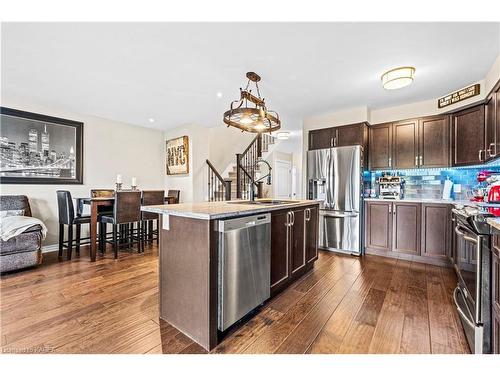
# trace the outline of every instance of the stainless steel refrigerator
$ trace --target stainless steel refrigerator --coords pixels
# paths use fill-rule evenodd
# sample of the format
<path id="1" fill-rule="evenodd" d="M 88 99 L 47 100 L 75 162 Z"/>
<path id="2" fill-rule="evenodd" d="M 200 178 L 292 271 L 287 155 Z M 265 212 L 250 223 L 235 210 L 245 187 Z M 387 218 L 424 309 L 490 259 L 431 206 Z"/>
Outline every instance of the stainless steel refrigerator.
<path id="1" fill-rule="evenodd" d="M 347 146 L 308 151 L 307 158 L 308 190 L 308 198 L 320 201 L 319 247 L 323 249 L 360 255 L 362 251 L 361 221 L 362 215 L 362 146 Z"/>

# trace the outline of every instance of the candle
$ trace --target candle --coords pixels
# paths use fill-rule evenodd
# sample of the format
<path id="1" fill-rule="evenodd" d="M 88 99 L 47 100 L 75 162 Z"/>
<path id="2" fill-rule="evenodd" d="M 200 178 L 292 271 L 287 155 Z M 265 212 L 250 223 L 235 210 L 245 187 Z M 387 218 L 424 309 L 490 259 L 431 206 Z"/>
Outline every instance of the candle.
<path id="1" fill-rule="evenodd" d="M 122 182 L 122 176 L 121 174 L 117 174 L 116 179 L 116 183 L 121 184 Z"/>
<path id="2" fill-rule="evenodd" d="M 136 177 L 132 177 L 132 181 L 131 185 L 133 186 L 137 186 L 137 181 Z"/>

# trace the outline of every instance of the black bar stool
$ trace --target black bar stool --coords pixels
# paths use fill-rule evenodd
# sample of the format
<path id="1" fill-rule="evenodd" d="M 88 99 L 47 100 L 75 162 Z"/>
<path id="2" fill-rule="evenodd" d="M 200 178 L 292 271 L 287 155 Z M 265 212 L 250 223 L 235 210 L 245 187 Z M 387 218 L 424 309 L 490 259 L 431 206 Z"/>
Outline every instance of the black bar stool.
<path id="1" fill-rule="evenodd" d="M 105 241 L 113 244 L 114 256 L 116 260 L 118 257 L 118 249 L 124 242 L 129 247 L 136 243 L 138 246 L 138 252 L 143 252 L 143 231 L 140 208 L 141 206 L 141 191 L 117 191 L 115 194 L 115 201 L 112 215 L 101 215 L 98 220 L 106 225 L 109 223 L 113 225 L 113 237 L 112 241 Z M 118 226 L 124 224 L 132 224 L 132 230 L 123 232 L 121 230 L 119 235 Z M 134 230 L 134 225 L 136 222 L 138 226 L 137 231 Z"/>
<path id="2" fill-rule="evenodd" d="M 90 243 L 90 237 L 81 238 L 81 224 L 90 224 L 90 216 L 83 216 L 78 214 L 75 216 L 73 203 L 70 191 L 62 191 L 60 190 L 56 191 L 57 195 L 59 216 L 59 251 L 58 256 L 61 258 L 63 254 L 63 248 L 67 248 L 67 259 L 70 260 L 72 255 L 73 241 L 73 225 L 76 225 L 76 252 L 78 256 L 80 253 L 80 245 Z M 67 241 L 64 241 L 64 226 L 68 225 L 68 230 Z M 80 242 L 83 240 L 87 242 Z"/>
<path id="3" fill-rule="evenodd" d="M 144 241 L 148 243 L 152 243 L 155 238 L 157 243 L 159 243 L 159 215 L 155 213 L 147 212 L 141 212 L 141 216 L 145 233 L 145 237 Z M 165 190 L 151 190 L 147 191 L 142 191 L 142 206 L 157 205 L 163 205 L 165 197 Z M 156 231 L 154 228 L 154 222 L 156 222 Z"/>
<path id="4" fill-rule="evenodd" d="M 180 195 L 180 190 L 168 190 L 167 195 L 169 197 L 174 197 L 174 202 L 175 204 L 179 203 Z"/>

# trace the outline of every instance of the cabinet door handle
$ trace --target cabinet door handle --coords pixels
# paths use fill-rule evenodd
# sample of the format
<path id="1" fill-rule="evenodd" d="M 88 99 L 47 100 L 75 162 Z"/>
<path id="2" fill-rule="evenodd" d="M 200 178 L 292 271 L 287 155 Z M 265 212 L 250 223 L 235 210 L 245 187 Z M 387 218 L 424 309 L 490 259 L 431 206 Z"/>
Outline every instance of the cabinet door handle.
<path id="1" fill-rule="evenodd" d="M 496 155 L 496 144 L 494 143 L 490 143 L 489 148 L 488 146 L 487 152 L 489 157 L 495 157 Z M 495 153 L 494 153 L 491 151 L 492 147 L 495 147 Z"/>
<path id="2" fill-rule="evenodd" d="M 311 211 L 308 207 L 305 211 L 305 219 L 307 222 L 310 221 L 311 217 Z"/>
<path id="3" fill-rule="evenodd" d="M 415 156 L 415 166 L 418 166 L 418 156 Z"/>
<path id="4" fill-rule="evenodd" d="M 486 151 L 484 150 L 479 150 L 478 157 L 480 162 L 484 161 L 483 160 L 481 157 L 482 153 Z"/>
<path id="5" fill-rule="evenodd" d="M 334 140 L 332 137 L 330 140 L 330 147 L 333 147 L 334 141 Z"/>
<path id="6" fill-rule="evenodd" d="M 389 167 L 392 167 L 392 159 L 390 156 L 388 162 L 389 160 Z"/>
<path id="7" fill-rule="evenodd" d="M 393 213 L 392 212 L 392 204 L 390 204 L 389 207 L 389 214 Z"/>
<path id="8" fill-rule="evenodd" d="M 421 154 L 419 157 L 419 166 L 422 166 L 423 164 L 423 158 Z"/>
<path id="9" fill-rule="evenodd" d="M 291 226 L 293 226 L 295 222 L 295 215 L 293 211 L 289 212 L 291 213 L 292 223 L 291 221 Z"/>
<path id="10" fill-rule="evenodd" d="M 334 140 L 334 147 L 338 146 L 337 145 L 337 137 L 335 137 Z"/>

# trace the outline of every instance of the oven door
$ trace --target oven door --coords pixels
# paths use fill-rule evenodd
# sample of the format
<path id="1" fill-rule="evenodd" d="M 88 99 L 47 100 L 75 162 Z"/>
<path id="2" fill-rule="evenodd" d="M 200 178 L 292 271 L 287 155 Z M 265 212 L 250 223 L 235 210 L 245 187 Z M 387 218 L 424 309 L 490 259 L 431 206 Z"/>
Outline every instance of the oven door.
<path id="1" fill-rule="evenodd" d="M 454 267 L 456 271 L 459 283 L 460 293 L 467 306 L 467 310 L 472 314 L 473 323 L 478 324 L 482 323 L 481 314 L 481 255 L 482 237 L 476 234 L 470 229 L 459 222 L 457 222 L 454 229 L 456 238 L 456 245 L 454 257 Z"/>

